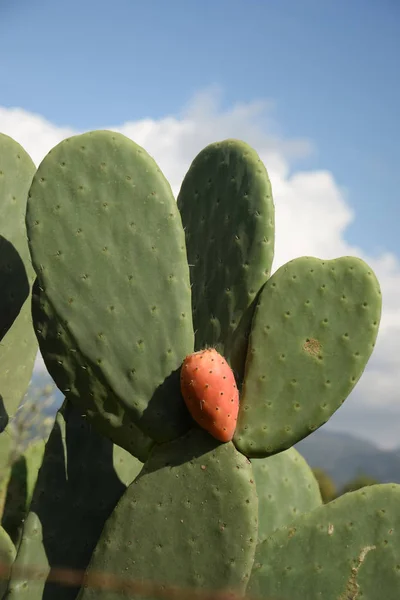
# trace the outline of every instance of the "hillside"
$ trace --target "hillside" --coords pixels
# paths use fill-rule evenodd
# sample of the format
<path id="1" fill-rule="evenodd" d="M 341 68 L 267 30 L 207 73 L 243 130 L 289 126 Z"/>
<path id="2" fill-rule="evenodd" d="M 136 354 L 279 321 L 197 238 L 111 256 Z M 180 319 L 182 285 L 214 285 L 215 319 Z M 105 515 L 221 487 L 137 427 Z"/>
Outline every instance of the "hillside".
<path id="1" fill-rule="evenodd" d="M 400 483 L 400 448 L 393 451 L 382 451 L 372 443 L 352 436 L 346 433 L 328 431 L 324 430 L 318 430 L 297 444 L 296 448 L 306 459 L 311 466 L 323 468 L 333 479 L 337 486 L 341 486 L 358 475 L 367 475 L 375 478 L 379 481 L 384 483 L 389 482 Z"/>

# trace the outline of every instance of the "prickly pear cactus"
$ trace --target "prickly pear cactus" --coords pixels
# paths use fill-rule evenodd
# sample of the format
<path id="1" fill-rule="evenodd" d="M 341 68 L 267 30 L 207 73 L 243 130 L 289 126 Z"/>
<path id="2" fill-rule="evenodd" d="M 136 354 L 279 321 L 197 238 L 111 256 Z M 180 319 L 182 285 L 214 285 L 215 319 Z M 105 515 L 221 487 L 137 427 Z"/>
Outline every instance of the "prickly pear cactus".
<path id="1" fill-rule="evenodd" d="M 257 497 L 250 464 L 231 444 L 220 444 L 203 430 L 194 427 L 188 434 L 153 451 L 141 474 L 129 487 L 106 524 L 91 560 L 91 565 L 84 583 L 83 598 L 98 598 L 99 591 L 96 587 L 96 573 L 109 573 L 120 576 L 119 584 L 126 585 L 124 592 L 131 597 L 141 596 L 140 582 L 149 582 L 156 588 L 178 586 L 189 591 L 199 589 L 209 592 L 226 589 L 244 593 L 252 568 L 257 539 Z M 104 595 L 109 599 L 119 598 L 121 589 Z"/>
<path id="2" fill-rule="evenodd" d="M 195 333 L 195 349 L 200 350 L 207 346 L 216 347 L 228 360 L 235 372 L 240 387 L 247 354 L 247 339 L 257 295 L 270 276 L 274 254 L 275 229 L 274 224 L 274 208 L 271 186 L 266 169 L 256 152 L 242 141 L 228 140 L 223 142 L 209 145 L 195 158 L 182 184 L 177 201 L 185 231 L 188 260 L 191 271 L 193 318 Z"/>
<path id="3" fill-rule="evenodd" d="M 9 535 L 16 547 L 18 546 L 24 520 L 29 510 L 39 471 L 43 459 L 45 443 L 43 439 L 38 439 L 31 442 L 23 453 L 13 462 L 9 479 L 7 483 L 7 491 L 5 499 L 2 521 L 2 525 Z"/>
<path id="4" fill-rule="evenodd" d="M 44 600 L 50 592 L 51 567 L 63 561 L 74 567 L 73 551 L 83 539 L 88 545 L 79 567 L 90 559 L 77 600 L 158 597 L 170 594 L 234 594 L 281 595 L 282 599 L 318 598 L 323 583 L 325 598 L 352 598 L 362 589 L 363 598 L 378 600 L 377 587 L 366 587 L 372 577 L 398 582 L 395 564 L 400 564 L 400 550 L 394 539 L 387 554 L 369 553 L 362 566 L 366 584 L 349 579 L 366 544 L 377 545 L 384 531 L 396 531 L 395 507 L 399 486 L 380 487 L 370 496 L 351 495 L 324 511 L 315 477 L 291 447 L 327 421 L 343 402 L 363 372 L 375 344 L 381 312 L 381 293 L 374 272 L 360 259 L 344 257 L 328 261 L 306 256 L 292 260 L 271 276 L 274 241 L 274 209 L 268 173 L 255 151 L 241 141 L 229 140 L 208 146 L 195 158 L 183 182 L 177 203 L 161 171 L 144 150 L 121 134 L 99 130 L 64 140 L 47 155 L 37 170 L 29 192 L 26 220 L 32 262 L 37 276 L 32 303 L 35 330 L 47 368 L 66 397 L 98 431 L 145 462 L 142 471 L 108 507 L 109 515 L 95 533 L 76 530 L 71 514 L 66 521 L 74 534 L 64 553 L 46 564 L 45 539 L 64 539 L 63 511 L 51 500 L 55 484 L 43 465 L 13 571 L 8 594 L 14 600 L 34 590 L 34 600 Z M 229 362 L 239 390 L 239 413 L 233 438 L 222 443 L 192 419 L 180 391 L 180 370 L 187 355 L 213 347 Z M 39 557 L 47 579 L 32 586 L 17 574 L 34 556 Z M 228 387 L 213 376 L 212 406 L 219 411 L 217 399 Z M 308 550 L 314 546 L 324 558 L 302 569 Z M 290 558 L 287 575 L 278 568 L 287 550 Z M 355 516 L 350 525 L 345 516 L 362 512 L 360 531 Z"/>
<path id="5" fill-rule="evenodd" d="M 380 484 L 347 494 L 298 518 L 292 525 L 279 529 L 258 546 L 252 575 L 247 590 L 249 598 L 278 598 L 293 600 L 325 598 L 329 600 L 356 600 L 360 598 L 371 600 L 382 598 L 396 600 L 400 590 L 399 540 L 396 534 L 400 525 L 400 485 Z"/>
<path id="6" fill-rule="evenodd" d="M 0 526 L 0 554 L 1 574 L 2 576 L 0 580 L 0 597 L 3 598 L 7 588 L 8 583 L 8 579 L 10 575 L 12 565 L 15 559 L 16 553 L 15 547 L 12 541 L 6 531 Z"/>
<path id="7" fill-rule="evenodd" d="M 372 270 L 360 258 L 344 257 L 333 260 L 322 260 L 310 257 L 303 257 L 294 260 L 280 268 L 263 287 L 254 315 L 247 356 L 245 380 L 241 398 L 241 407 L 235 437 L 236 446 L 248 456 L 262 456 L 290 447 L 323 424 L 340 407 L 359 379 L 372 352 L 376 339 L 381 312 L 381 295 L 378 282 Z"/>
<path id="8" fill-rule="evenodd" d="M 1 400 L 0 425 L 2 432 L 15 412 L 29 384 L 38 347 L 32 326 L 30 299 L 30 291 L 34 278 L 34 271 L 31 264 L 25 225 L 25 216 L 28 191 L 36 168 L 29 156 L 19 144 L 7 136 L 0 134 L 0 313 L 0 392 Z"/>
<path id="9" fill-rule="evenodd" d="M 224 442 L 231 441 L 235 431 L 239 406 L 239 394 L 234 375 L 225 358 L 214 349 L 207 349 L 193 353 L 186 358 L 181 368 L 181 391 L 189 412 L 194 420 L 215 438 Z"/>
<path id="10" fill-rule="evenodd" d="M 185 406 L 175 391 L 179 383 L 179 369 L 183 359 L 193 348 L 189 270 L 181 220 L 170 186 L 153 160 L 144 150 L 120 134 L 98 131 L 74 137 L 57 145 L 41 163 L 30 188 L 26 219 L 31 256 L 42 295 L 43 312 L 52 313 L 51 325 L 56 331 L 56 342 L 52 341 L 52 333 L 45 328 L 36 329 L 49 371 L 62 392 L 73 399 L 106 431 L 113 441 L 131 451 L 135 439 L 145 435 L 158 443 L 176 438 L 189 428 L 190 420 Z M 64 370 L 56 369 L 54 364 L 65 363 Z"/>
<path id="11" fill-rule="evenodd" d="M 46 445 L 43 459 L 14 565 L 7 598 L 14 599 L 40 600 L 47 597 L 57 598 L 61 600 L 72 600 L 76 597 L 78 584 L 74 583 L 74 574 L 85 570 L 103 526 L 127 486 L 142 469 L 142 463 L 120 447 L 115 445 L 108 439 L 99 435 L 71 402 L 65 401 L 57 415 L 55 425 Z M 52 569 L 63 569 L 63 578 L 60 583 L 52 577 Z"/>
<path id="12" fill-rule="evenodd" d="M 6 135 L 0 134 L 0 520 L 2 525 L 15 542 L 27 510 L 32 489 L 36 478 L 40 460 L 40 454 L 33 460 L 34 449 L 29 449 L 19 458 L 19 464 L 24 463 L 24 469 L 19 469 L 12 459 L 15 448 L 15 438 L 13 430 L 17 409 L 27 391 L 38 350 L 38 343 L 32 326 L 31 305 L 31 288 L 35 275 L 31 262 L 26 232 L 25 219 L 28 192 L 36 169 L 30 157 L 18 143 Z M 14 494 L 18 486 L 19 492 Z"/>
<path id="13" fill-rule="evenodd" d="M 309 512 L 322 504 L 322 500 L 318 484 L 311 469 L 305 460 L 294 447 L 267 458 L 257 459 L 251 459 L 252 466 L 259 504 L 258 535 L 258 542 L 265 540 L 272 532 L 294 521 L 299 515 Z"/>
<path id="14" fill-rule="evenodd" d="M 0 306 L 0 389 L 1 403 L 0 422 L 1 432 L 7 426 L 9 418 L 14 414 L 29 384 L 38 347 L 32 326 L 30 302 L 30 289 L 34 279 L 34 271 L 31 264 L 25 228 L 25 215 L 28 191 L 36 168 L 31 159 L 19 144 L 7 136 L 0 134 Z"/>

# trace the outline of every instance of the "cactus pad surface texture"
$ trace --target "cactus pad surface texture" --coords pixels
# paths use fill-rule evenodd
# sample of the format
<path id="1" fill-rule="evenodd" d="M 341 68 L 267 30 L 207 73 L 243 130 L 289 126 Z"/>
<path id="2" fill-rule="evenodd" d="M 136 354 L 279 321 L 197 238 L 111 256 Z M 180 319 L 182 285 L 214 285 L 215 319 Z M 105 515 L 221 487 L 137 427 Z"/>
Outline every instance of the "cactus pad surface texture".
<path id="1" fill-rule="evenodd" d="M 65 334 L 59 337 L 59 346 L 53 355 L 51 339 L 40 342 L 45 355 L 56 356 L 59 362 L 73 351 L 75 369 L 86 371 L 87 378 L 75 376 L 75 386 L 80 386 L 75 398 L 93 399 L 91 410 L 101 417 L 114 441 L 123 446 L 128 443 L 120 433 L 128 437 L 123 424 L 126 418 L 156 442 L 173 439 L 188 429 L 189 419 L 182 399 L 173 392 L 179 379 L 179 367 L 184 357 L 194 347 L 189 276 L 184 237 L 180 216 L 170 186 L 154 161 L 145 151 L 123 135 L 105 131 L 97 131 L 83 134 L 63 141 L 50 151 L 39 166 L 29 193 L 26 221 L 32 260 L 39 283 L 53 312 L 54 319 Z M 104 387 L 107 395 L 93 393 L 95 383 Z"/>
<path id="2" fill-rule="evenodd" d="M 25 216 L 28 193 L 35 170 L 35 166 L 30 157 L 18 143 L 9 137 L 0 133 L 0 366 L 0 395 L 1 399 L 0 416 L 0 431 L 4 430 L 9 420 L 14 414 L 28 387 L 38 349 L 37 341 L 33 330 L 30 303 L 30 292 L 35 274 L 31 264 L 25 225 Z"/>

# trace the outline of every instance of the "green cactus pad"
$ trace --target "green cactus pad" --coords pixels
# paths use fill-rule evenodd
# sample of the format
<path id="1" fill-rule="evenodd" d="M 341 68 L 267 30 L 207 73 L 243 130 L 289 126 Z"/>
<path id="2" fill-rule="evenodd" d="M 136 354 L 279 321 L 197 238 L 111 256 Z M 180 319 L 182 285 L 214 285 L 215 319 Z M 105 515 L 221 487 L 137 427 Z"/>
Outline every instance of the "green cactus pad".
<path id="1" fill-rule="evenodd" d="M 11 453 L 13 442 L 12 431 L 11 433 L 9 424 L 0 436 L 0 523 L 2 526 L 1 520 L 3 516 L 7 495 L 8 485 L 11 475 L 10 453 Z"/>
<path id="2" fill-rule="evenodd" d="M 246 363 L 245 381 L 241 395 L 238 423 L 234 439 L 237 448 L 247 456 L 260 457 L 275 453 L 290 447 L 326 422 L 345 400 L 362 374 L 374 347 L 381 314 L 381 293 L 377 279 L 368 265 L 359 258 L 345 257 L 325 261 L 310 257 L 302 257 L 285 264 L 271 277 L 262 290 L 254 315 Z"/>
<path id="3" fill-rule="evenodd" d="M 34 272 L 31 264 L 25 226 L 25 215 L 28 192 L 35 170 L 35 165 L 22 147 L 10 137 L 0 134 L 0 366 L 0 432 L 4 429 L 10 416 L 14 414 L 28 387 L 38 349 L 32 325 L 30 305 L 30 287 L 34 278 Z"/>
<path id="4" fill-rule="evenodd" d="M 56 598 L 60 600 L 74 600 L 79 587 L 56 582 L 50 569 L 62 568 L 66 571 L 73 570 L 75 576 L 83 573 L 87 566 L 104 524 L 127 487 L 141 470 L 142 464 L 121 448 L 115 446 L 107 439 L 95 433 L 77 409 L 70 402 L 65 402 L 58 413 L 54 427 L 47 443 L 44 457 L 33 496 L 29 514 L 25 523 L 9 588 L 7 598 L 15 600 L 22 598 L 29 600 L 41 600 L 47 598 Z M 41 580 L 32 585 L 31 579 L 34 575 L 32 570 L 39 569 L 42 573 Z"/>
<path id="5" fill-rule="evenodd" d="M 292 522 L 300 515 L 310 511 L 322 504 L 318 483 L 313 474 L 312 470 L 306 461 L 294 447 L 270 457 L 259 459 L 251 459 L 259 503 L 259 513 L 258 542 L 262 541 L 274 531 Z"/>
<path id="6" fill-rule="evenodd" d="M 33 263 L 40 285 L 58 322 L 67 333 L 63 356 L 75 351 L 75 363 L 91 372 L 86 379 L 77 377 L 81 384 L 80 393 L 111 429 L 121 426 L 124 414 L 147 435 L 160 442 L 175 438 L 189 428 L 190 419 L 179 390 L 179 368 L 184 357 L 193 350 L 193 333 L 189 271 L 182 223 L 170 186 L 154 161 L 143 149 L 123 135 L 109 131 L 95 131 L 66 139 L 51 150 L 39 167 L 30 189 L 26 220 Z M 108 396 L 91 397 L 92 378 L 97 379 L 108 392 Z M 42 353 L 53 354 L 53 342 L 41 339 Z"/>
<path id="7" fill-rule="evenodd" d="M 248 598 L 272 598 L 282 600 L 372 600 L 398 600 L 400 589 L 400 541 L 398 533 L 400 529 L 400 485 L 381 484 L 346 494 L 334 501 L 298 518 L 292 526 L 280 529 L 258 546 L 253 571 L 247 591 Z"/>
<path id="8" fill-rule="evenodd" d="M 4 598 L 3 597 L 7 589 L 8 581 L 10 574 L 12 565 L 15 559 L 16 551 L 14 545 L 11 540 L 7 532 L 0 526 L 0 563 L 1 567 L 0 590 L 0 598 Z"/>
<path id="9" fill-rule="evenodd" d="M 77 352 L 66 353 L 65 349 L 73 346 L 73 342 L 66 329 L 58 322 L 46 296 L 40 289 L 37 278 L 32 287 L 32 316 L 43 359 L 47 369 L 52 376 L 59 389 L 64 390 L 65 396 L 77 406 L 99 433 L 106 436 L 141 461 L 145 462 L 154 443 L 152 439 L 145 435 L 139 427 L 134 424 L 121 405 L 115 401 L 110 405 L 110 395 L 107 385 L 102 381 L 100 371 L 94 374 L 92 369 L 87 363 L 83 369 L 82 364 Z M 103 407 L 107 407 L 109 418 L 105 420 Z M 87 396 L 82 396 L 79 390 L 88 389 Z M 100 406 L 100 411 L 96 410 L 96 406 Z"/>
<path id="10" fill-rule="evenodd" d="M 25 521 L 23 529 L 23 536 L 19 546 L 17 555 L 11 569 L 9 580 L 7 583 L 7 592 L 3 599 L 12 600 L 44 600 L 43 590 L 45 581 L 51 568 L 46 553 L 45 547 L 43 542 L 44 536 L 40 519 L 34 512 L 29 512 Z"/>
<path id="11" fill-rule="evenodd" d="M 164 593 L 172 593 L 171 586 L 187 593 L 188 599 L 198 592 L 222 592 L 228 589 L 238 593 L 244 592 L 252 566 L 257 538 L 257 499 L 250 462 L 234 448 L 233 443 L 220 444 L 203 430 L 195 428 L 180 439 L 154 448 L 139 477 L 130 485 L 105 525 L 86 574 L 85 582 L 79 595 L 79 600 L 92 600 L 101 596 L 102 600 L 116 600 L 123 596 L 116 588 L 98 594 L 98 574 L 104 574 L 110 583 L 127 584 L 123 594 L 133 600 L 140 598 L 157 598 L 157 588 L 162 587 Z"/>
<path id="12" fill-rule="evenodd" d="M 256 152 L 244 142 L 235 140 L 227 140 L 207 146 L 197 155 L 184 179 L 177 201 L 185 231 L 192 286 L 194 330 L 196 351 L 212 345 L 230 362 L 240 386 L 247 349 L 247 340 L 256 297 L 261 287 L 269 277 L 274 253 L 274 208 L 270 182 L 266 169 Z"/>
<path id="13" fill-rule="evenodd" d="M 45 444 L 44 440 L 40 439 L 33 442 L 27 447 L 25 451 L 12 465 L 10 477 L 8 481 L 7 492 L 1 524 L 10 536 L 15 546 L 18 547 L 18 543 L 22 529 L 22 524 L 28 512 L 36 483 L 40 467 L 43 459 Z"/>

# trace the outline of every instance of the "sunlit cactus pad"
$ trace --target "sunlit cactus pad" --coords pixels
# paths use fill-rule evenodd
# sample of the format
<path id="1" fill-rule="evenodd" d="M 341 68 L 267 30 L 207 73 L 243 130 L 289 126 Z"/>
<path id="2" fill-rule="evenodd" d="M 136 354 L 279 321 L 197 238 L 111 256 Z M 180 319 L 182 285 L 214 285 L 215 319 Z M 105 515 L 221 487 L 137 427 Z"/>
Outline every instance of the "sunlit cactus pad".
<path id="1" fill-rule="evenodd" d="M 25 225 L 25 216 L 27 201 L 27 196 L 35 170 L 35 165 L 29 156 L 19 144 L 8 136 L 0 133 L 0 366 L 0 395 L 3 405 L 0 412 L 0 432 L 7 424 L 7 418 L 14 414 L 27 389 L 31 376 L 38 348 L 32 325 L 30 306 L 30 288 L 34 278 L 34 271 L 31 264 Z"/>
<path id="2" fill-rule="evenodd" d="M 400 527 L 400 485 L 380 484 L 349 493 L 328 504 L 318 508 L 306 515 L 301 516 L 290 526 L 277 531 L 258 547 L 252 576 L 247 591 L 249 598 L 278 598 L 282 600 L 355 600 L 398 600 L 400 591 L 400 542 L 398 534 Z"/>
<path id="3" fill-rule="evenodd" d="M 234 440 L 239 450 L 249 456 L 262 456 L 290 447 L 326 422 L 345 400 L 362 374 L 374 347 L 381 314 L 381 294 L 379 284 L 373 272 L 365 262 L 358 258 L 346 257 L 326 261 L 311 257 L 301 257 L 291 261 L 274 273 L 262 290 L 254 316 L 247 357 L 246 370 L 237 427 Z"/>
<path id="4" fill-rule="evenodd" d="M 245 591 L 252 565 L 257 541 L 257 496 L 250 462 L 236 450 L 232 443 L 221 444 L 204 431 L 196 428 L 178 440 L 164 444 L 154 450 L 137 479 L 130 485 L 106 523 L 88 569 L 85 585 L 79 596 L 79 600 L 91 600 L 99 597 L 96 585 L 100 573 L 105 574 L 121 586 L 126 585 L 125 592 L 131 600 L 142 598 L 141 587 L 154 586 L 154 598 L 158 597 L 155 588 L 187 590 L 188 596 L 198 589 L 216 592 L 228 589 L 240 594 Z M 118 600 L 121 596 L 117 589 L 100 593 L 101 600 Z"/>
<path id="5" fill-rule="evenodd" d="M 32 260 L 40 285 L 53 311 L 54 318 L 66 331 L 64 355 L 74 351 L 76 364 L 91 371 L 86 383 L 81 379 L 79 393 L 89 399 L 118 443 L 118 430 L 125 415 L 147 435 L 159 442 L 175 438 L 188 429 L 187 410 L 180 395 L 169 394 L 180 384 L 178 370 L 185 355 L 193 350 L 193 335 L 189 273 L 181 219 L 170 186 L 154 161 L 143 149 L 121 134 L 108 131 L 95 131 L 66 139 L 51 150 L 39 166 L 30 189 L 26 219 Z M 109 393 L 106 402 L 91 395 L 89 379 L 97 378 Z M 41 346 L 47 354 L 52 354 L 52 342 L 42 339 Z"/>
<path id="6" fill-rule="evenodd" d="M 274 252 L 274 208 L 270 181 L 265 167 L 255 150 L 240 140 L 229 139 L 209 145 L 196 156 L 183 181 L 177 201 L 185 230 L 186 242 L 192 282 L 193 318 L 196 335 L 195 350 L 200 350 L 208 345 L 215 346 L 230 362 L 237 375 L 239 386 L 242 378 L 247 346 L 247 335 L 252 313 L 252 305 L 259 290 L 270 274 Z"/>

